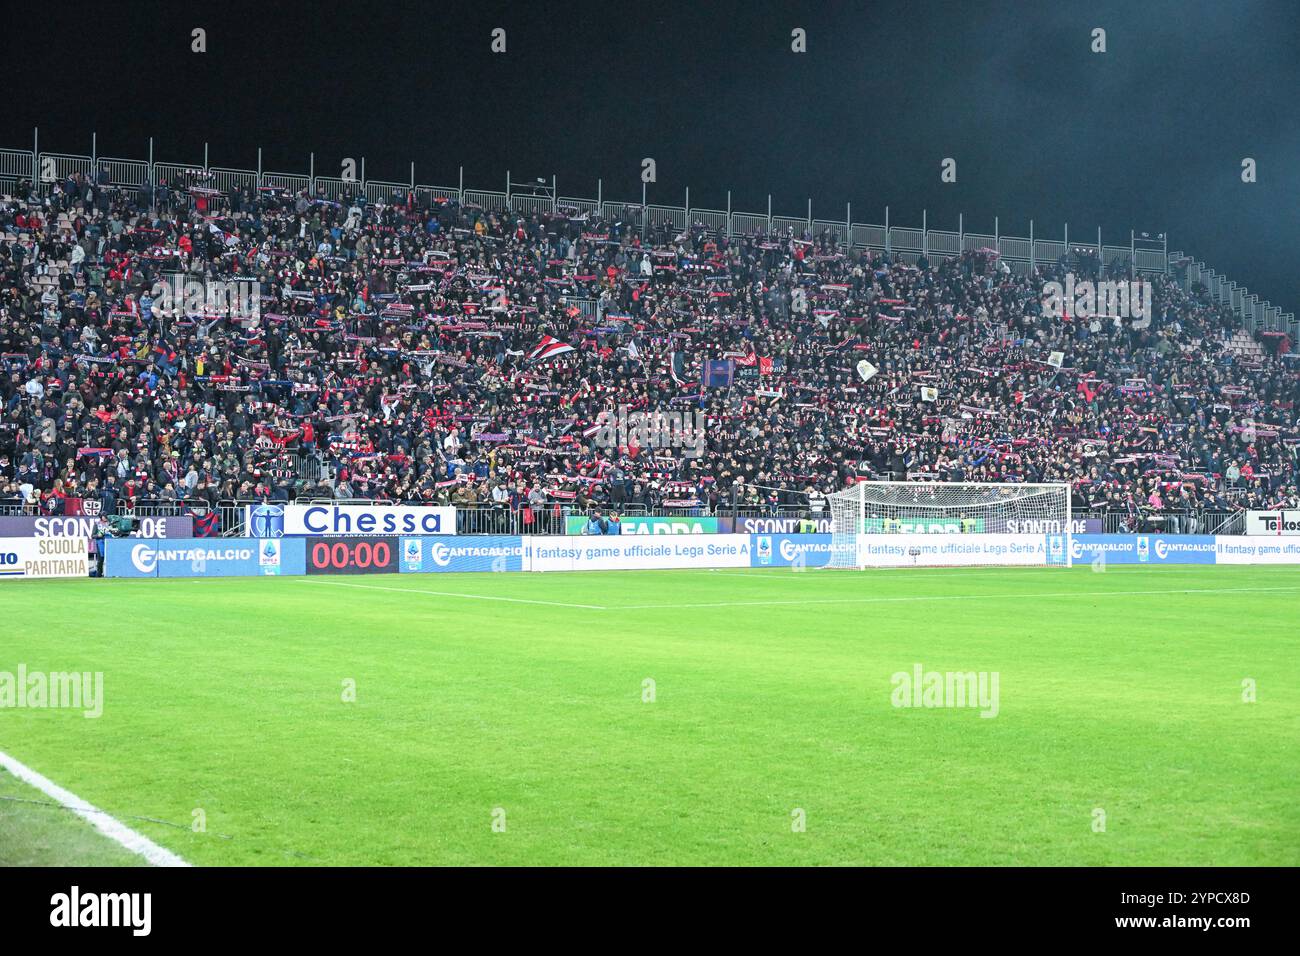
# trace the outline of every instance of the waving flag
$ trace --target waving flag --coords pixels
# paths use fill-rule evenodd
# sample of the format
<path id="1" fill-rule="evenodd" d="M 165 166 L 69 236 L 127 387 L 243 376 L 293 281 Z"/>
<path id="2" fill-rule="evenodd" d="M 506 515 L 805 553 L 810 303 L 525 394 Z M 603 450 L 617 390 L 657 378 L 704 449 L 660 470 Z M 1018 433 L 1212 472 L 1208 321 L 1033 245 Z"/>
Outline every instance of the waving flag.
<path id="1" fill-rule="evenodd" d="M 210 510 L 203 514 L 190 511 L 194 518 L 193 528 L 195 537 L 213 537 L 218 536 L 220 529 L 219 514 L 214 510 Z"/>
<path id="2" fill-rule="evenodd" d="M 531 361 L 542 361 L 565 353 L 574 351 L 573 347 L 547 335 L 543 335 L 539 343 L 529 353 L 527 358 Z"/>
<path id="3" fill-rule="evenodd" d="M 758 357 L 756 353 L 751 351 L 741 356 L 736 358 L 736 365 L 744 367 L 753 367 L 757 365 L 758 361 Z M 724 353 L 724 357 L 731 357 L 731 353 Z"/>
<path id="4" fill-rule="evenodd" d="M 669 358 L 669 371 L 672 379 L 677 385 L 682 385 L 686 384 L 684 377 L 685 375 L 685 357 L 683 353 L 676 351 L 671 351 Z"/>

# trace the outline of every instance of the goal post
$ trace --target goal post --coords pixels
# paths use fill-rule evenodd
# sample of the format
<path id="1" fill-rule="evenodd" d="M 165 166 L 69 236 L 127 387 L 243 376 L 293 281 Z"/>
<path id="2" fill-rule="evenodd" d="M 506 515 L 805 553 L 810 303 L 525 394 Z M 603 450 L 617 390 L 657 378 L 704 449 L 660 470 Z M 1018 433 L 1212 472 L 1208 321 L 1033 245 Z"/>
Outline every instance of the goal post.
<path id="1" fill-rule="evenodd" d="M 1069 483 L 963 483 L 886 481 L 861 482 L 829 496 L 833 528 L 829 568 L 859 568 L 916 564 L 1072 564 L 1071 547 L 1072 528 L 1071 491 Z M 937 558 L 933 547 L 936 535 L 941 536 L 954 560 L 950 562 Z M 907 544 L 906 536 L 916 536 L 914 545 L 905 549 L 912 560 L 900 559 L 900 549 Z M 1034 541 L 1041 545 L 1038 552 L 1031 551 Z M 981 536 L 952 540 L 956 536 Z"/>

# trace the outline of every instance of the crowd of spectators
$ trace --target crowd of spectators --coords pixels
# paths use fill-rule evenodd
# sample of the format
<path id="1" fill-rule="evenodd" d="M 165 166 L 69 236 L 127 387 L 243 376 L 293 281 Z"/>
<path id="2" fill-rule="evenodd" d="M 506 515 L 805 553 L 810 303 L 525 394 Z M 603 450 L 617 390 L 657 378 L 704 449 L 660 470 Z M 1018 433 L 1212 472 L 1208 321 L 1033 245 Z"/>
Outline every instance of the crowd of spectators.
<path id="1" fill-rule="evenodd" d="M 1043 285 L 1066 276 L 1127 278 L 1126 265 L 1068 256 L 1028 273 L 1011 269 L 990 249 L 933 261 L 839 246 L 829 234 L 725 236 L 700 224 L 641 223 L 637 207 L 608 219 L 564 208 L 531 216 L 397 193 L 385 204 L 268 189 L 221 194 L 204 185 L 160 184 L 129 190 L 77 175 L 36 192 L 24 183 L 0 204 L 0 500 L 54 512 L 66 497 L 98 499 L 107 514 L 130 502 L 323 498 L 411 500 L 539 513 L 560 503 L 577 511 L 798 506 L 862 478 L 989 482 L 1072 482 L 1076 508 L 1144 516 L 1297 505 L 1297 374 L 1283 338 L 1263 350 L 1239 348 L 1240 319 L 1175 276 L 1154 276 L 1150 321 L 1049 315 Z M 608 442 L 600 425 L 620 411 L 689 413 L 704 422 L 703 453 L 661 440 Z"/>

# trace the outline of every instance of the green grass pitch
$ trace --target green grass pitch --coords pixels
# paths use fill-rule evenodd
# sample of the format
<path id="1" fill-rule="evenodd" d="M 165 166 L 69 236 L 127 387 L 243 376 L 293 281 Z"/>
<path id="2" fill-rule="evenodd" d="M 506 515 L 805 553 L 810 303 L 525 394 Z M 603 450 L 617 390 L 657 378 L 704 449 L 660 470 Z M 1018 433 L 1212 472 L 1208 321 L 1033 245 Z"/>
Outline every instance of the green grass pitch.
<path id="1" fill-rule="evenodd" d="M 197 865 L 531 864 L 704 865 L 1205 865 L 1300 865 L 1300 569 L 1287 567 L 1110 567 L 1103 574 L 1077 569 L 950 569 L 854 572 L 759 570 L 0 583 L 0 671 L 103 671 L 103 716 L 53 709 L 0 709 L 0 749 Z M 120 862 L 123 854 L 87 826 L 0 771 L 0 864 Z M 892 676 L 920 664 L 925 671 L 998 673 L 998 715 L 988 720 L 971 707 L 894 707 Z M 196 809 L 206 816 L 205 832 L 191 830 Z"/>

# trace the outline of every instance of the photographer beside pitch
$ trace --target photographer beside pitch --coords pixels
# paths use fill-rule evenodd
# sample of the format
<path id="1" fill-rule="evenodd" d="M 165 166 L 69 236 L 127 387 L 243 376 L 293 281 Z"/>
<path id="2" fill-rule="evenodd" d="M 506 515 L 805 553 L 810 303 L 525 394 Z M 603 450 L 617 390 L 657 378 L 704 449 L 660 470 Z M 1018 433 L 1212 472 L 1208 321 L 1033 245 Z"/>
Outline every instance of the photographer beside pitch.
<path id="1" fill-rule="evenodd" d="M 618 515 L 611 515 L 607 518 L 599 511 L 595 511 L 589 516 L 588 521 L 582 532 L 585 535 L 619 535 L 621 531 Z"/>

